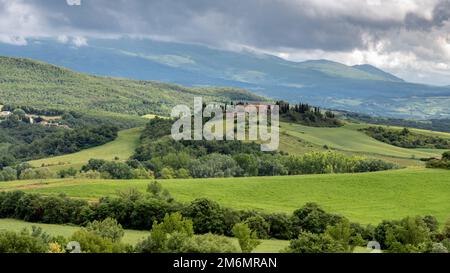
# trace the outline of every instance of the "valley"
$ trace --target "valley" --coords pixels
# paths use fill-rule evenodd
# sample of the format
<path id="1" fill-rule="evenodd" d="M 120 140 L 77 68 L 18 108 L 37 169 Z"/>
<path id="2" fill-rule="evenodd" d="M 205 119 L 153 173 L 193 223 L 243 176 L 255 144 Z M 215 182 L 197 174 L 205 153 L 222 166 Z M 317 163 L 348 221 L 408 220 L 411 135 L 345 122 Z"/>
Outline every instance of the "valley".
<path id="1" fill-rule="evenodd" d="M 426 168 L 428 161 L 441 159 L 446 149 L 398 147 L 376 139 L 360 130 L 374 125 L 352 120 L 336 120 L 332 112 L 310 108 L 316 113 L 299 113 L 308 118 L 295 121 L 284 118 L 280 124 L 280 147 L 278 151 L 266 154 L 260 152 L 258 143 L 242 142 L 188 142 L 174 143 L 169 137 L 171 122 L 168 118 L 172 106 L 192 101 L 194 96 L 203 96 L 206 102 L 214 100 L 225 103 L 232 101 L 262 101 L 266 99 L 239 88 L 194 88 L 162 83 L 102 77 L 83 74 L 35 61 L 0 57 L 4 80 L 0 82 L 1 103 L 13 111 L 1 122 L 4 129 L 0 135 L 0 163 L 4 182 L 0 182 L 0 202 L 6 209 L 11 203 L 1 203 L 1 198 L 14 198 L 9 195 L 23 194 L 26 206 L 29 210 L 14 212 L 0 209 L 0 230 L 15 231 L 37 225 L 55 236 L 69 237 L 89 221 L 97 219 L 104 220 L 105 215 L 114 214 L 126 228 L 123 242 L 135 246 L 144 238 L 150 236 L 151 218 L 139 218 L 139 213 L 150 214 L 153 220 L 166 221 L 162 212 L 186 212 L 198 203 L 212 215 L 224 214 L 224 221 L 200 230 L 202 213 L 191 216 L 197 233 L 192 240 L 209 232 L 216 234 L 213 240 L 230 239 L 235 247 L 240 247 L 236 239 L 232 237 L 232 227 L 227 221 L 237 224 L 241 221 L 256 221 L 255 226 L 273 225 L 275 230 L 261 240 L 261 244 L 253 249 L 254 253 L 278 252 L 290 245 L 288 240 L 295 240 L 295 212 L 318 204 L 324 215 L 335 215 L 359 225 L 361 235 L 368 241 L 373 227 L 382 227 L 383 221 L 406 219 L 417 216 L 434 216 L 439 229 L 444 227 L 450 211 L 450 174 L 449 170 Z M 35 124 L 28 124 L 24 120 L 28 115 L 50 117 L 55 116 L 67 127 L 49 128 Z M 24 154 L 43 137 L 49 147 L 24 162 L 9 158 L 9 152 L 13 151 L 18 155 Z M 367 68 L 358 72 L 352 71 L 351 77 L 369 77 L 365 80 L 383 80 L 401 84 L 401 80 Z M 450 139 L 450 133 L 408 128 L 412 133 L 441 139 L 442 144 Z M 72 206 L 72 201 L 90 213 L 83 213 L 76 217 L 53 209 L 64 210 Z M 331 70 L 323 64 L 309 63 L 307 67 L 342 76 L 338 66 Z M 276 225 L 286 227 L 286 233 L 277 234 Z M 390 130 L 403 130 L 401 127 L 379 125 Z M 355 249 L 364 252 L 363 243 L 359 243 Z M 24 95 L 16 96 L 17 89 L 21 89 Z M 134 210 L 127 216 L 121 215 L 129 210 Z M 43 212 L 52 214 L 41 219 Z M 72 153 L 65 147 L 71 148 L 79 152 Z M 130 207 L 120 207 L 123 201 Z M 62 147 L 54 150 L 53 144 Z M 58 219 L 65 216 L 69 221 Z M 130 222 L 129 217 L 138 217 Z M 61 143 L 53 139 L 62 138 Z M 49 206 L 45 210 L 38 206 Z M 130 226 L 141 230 L 130 230 Z"/>

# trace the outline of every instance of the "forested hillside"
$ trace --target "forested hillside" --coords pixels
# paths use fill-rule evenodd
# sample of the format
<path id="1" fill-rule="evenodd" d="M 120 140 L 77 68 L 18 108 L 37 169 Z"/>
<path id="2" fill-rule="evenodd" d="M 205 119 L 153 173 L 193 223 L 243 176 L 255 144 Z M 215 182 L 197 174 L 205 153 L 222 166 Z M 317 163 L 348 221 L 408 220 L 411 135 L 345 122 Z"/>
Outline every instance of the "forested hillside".
<path id="1" fill-rule="evenodd" d="M 202 96 L 205 101 L 227 102 L 233 100 L 261 100 L 261 98 L 246 91 L 235 88 L 187 88 L 176 85 L 149 81 L 136 81 L 124 79 L 100 77 L 77 73 L 60 67 L 26 59 L 0 57 L 0 104 L 11 105 L 16 107 L 27 106 L 43 109 L 53 109 L 103 111 L 134 115 L 157 114 L 168 114 L 173 105 L 190 103 L 194 96 Z"/>

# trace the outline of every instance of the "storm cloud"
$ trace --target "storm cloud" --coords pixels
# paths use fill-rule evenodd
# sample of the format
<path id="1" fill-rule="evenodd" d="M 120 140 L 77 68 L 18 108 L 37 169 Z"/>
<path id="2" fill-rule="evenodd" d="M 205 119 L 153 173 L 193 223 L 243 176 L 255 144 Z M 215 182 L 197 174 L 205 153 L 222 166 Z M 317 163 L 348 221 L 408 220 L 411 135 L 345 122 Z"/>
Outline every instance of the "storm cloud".
<path id="1" fill-rule="evenodd" d="M 369 63 L 394 73 L 408 80 L 438 84 L 450 84 L 450 0 L 284 0 L 104 0 L 81 0 L 80 5 L 69 5 L 67 0 L 0 0 L 0 42 L 25 45 L 30 37 L 56 37 L 63 42 L 70 42 L 78 46 L 88 45 L 89 39 L 97 37 L 119 37 L 123 35 L 172 41 L 198 43 L 216 47 L 235 50 L 246 48 L 273 54 L 291 60 L 299 60 L 325 58 L 349 64 Z"/>

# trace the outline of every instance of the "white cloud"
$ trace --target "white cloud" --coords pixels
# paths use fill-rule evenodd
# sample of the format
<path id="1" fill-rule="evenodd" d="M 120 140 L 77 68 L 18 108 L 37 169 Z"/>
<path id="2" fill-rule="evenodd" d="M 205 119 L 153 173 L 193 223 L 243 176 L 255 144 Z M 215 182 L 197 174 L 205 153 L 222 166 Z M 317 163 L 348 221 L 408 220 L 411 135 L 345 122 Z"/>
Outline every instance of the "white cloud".
<path id="1" fill-rule="evenodd" d="M 77 36 L 72 38 L 72 42 L 76 47 L 80 47 L 87 46 L 88 44 L 87 39 L 83 37 L 79 36 Z"/>
<path id="2" fill-rule="evenodd" d="M 69 37 L 66 35 L 60 35 L 57 37 L 57 41 L 61 43 L 65 44 L 69 42 Z"/>
<path id="3" fill-rule="evenodd" d="M 8 44 L 16 45 L 20 46 L 24 46 L 28 44 L 27 40 L 23 37 L 22 36 L 18 36 L 6 35 L 0 34 L 0 42 Z"/>

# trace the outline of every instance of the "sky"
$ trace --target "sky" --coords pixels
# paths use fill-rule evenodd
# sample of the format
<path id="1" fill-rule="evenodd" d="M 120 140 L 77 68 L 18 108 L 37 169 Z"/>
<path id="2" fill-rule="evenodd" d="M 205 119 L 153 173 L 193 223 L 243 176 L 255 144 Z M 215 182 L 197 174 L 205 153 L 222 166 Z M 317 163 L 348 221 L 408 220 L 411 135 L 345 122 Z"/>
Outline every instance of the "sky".
<path id="1" fill-rule="evenodd" d="M 378 67 L 409 81 L 440 85 L 450 85 L 450 0 L 225 0 L 0 0 L 0 42 L 26 46 L 30 39 L 52 37 L 63 43 L 71 43 L 77 46 L 89 46 L 89 39 L 100 38 L 113 39 L 124 36 L 200 44 L 230 50 L 252 49 L 259 52 L 268 53 L 293 61 L 300 61 L 316 59 L 327 59 L 350 65 L 367 63 Z"/>

